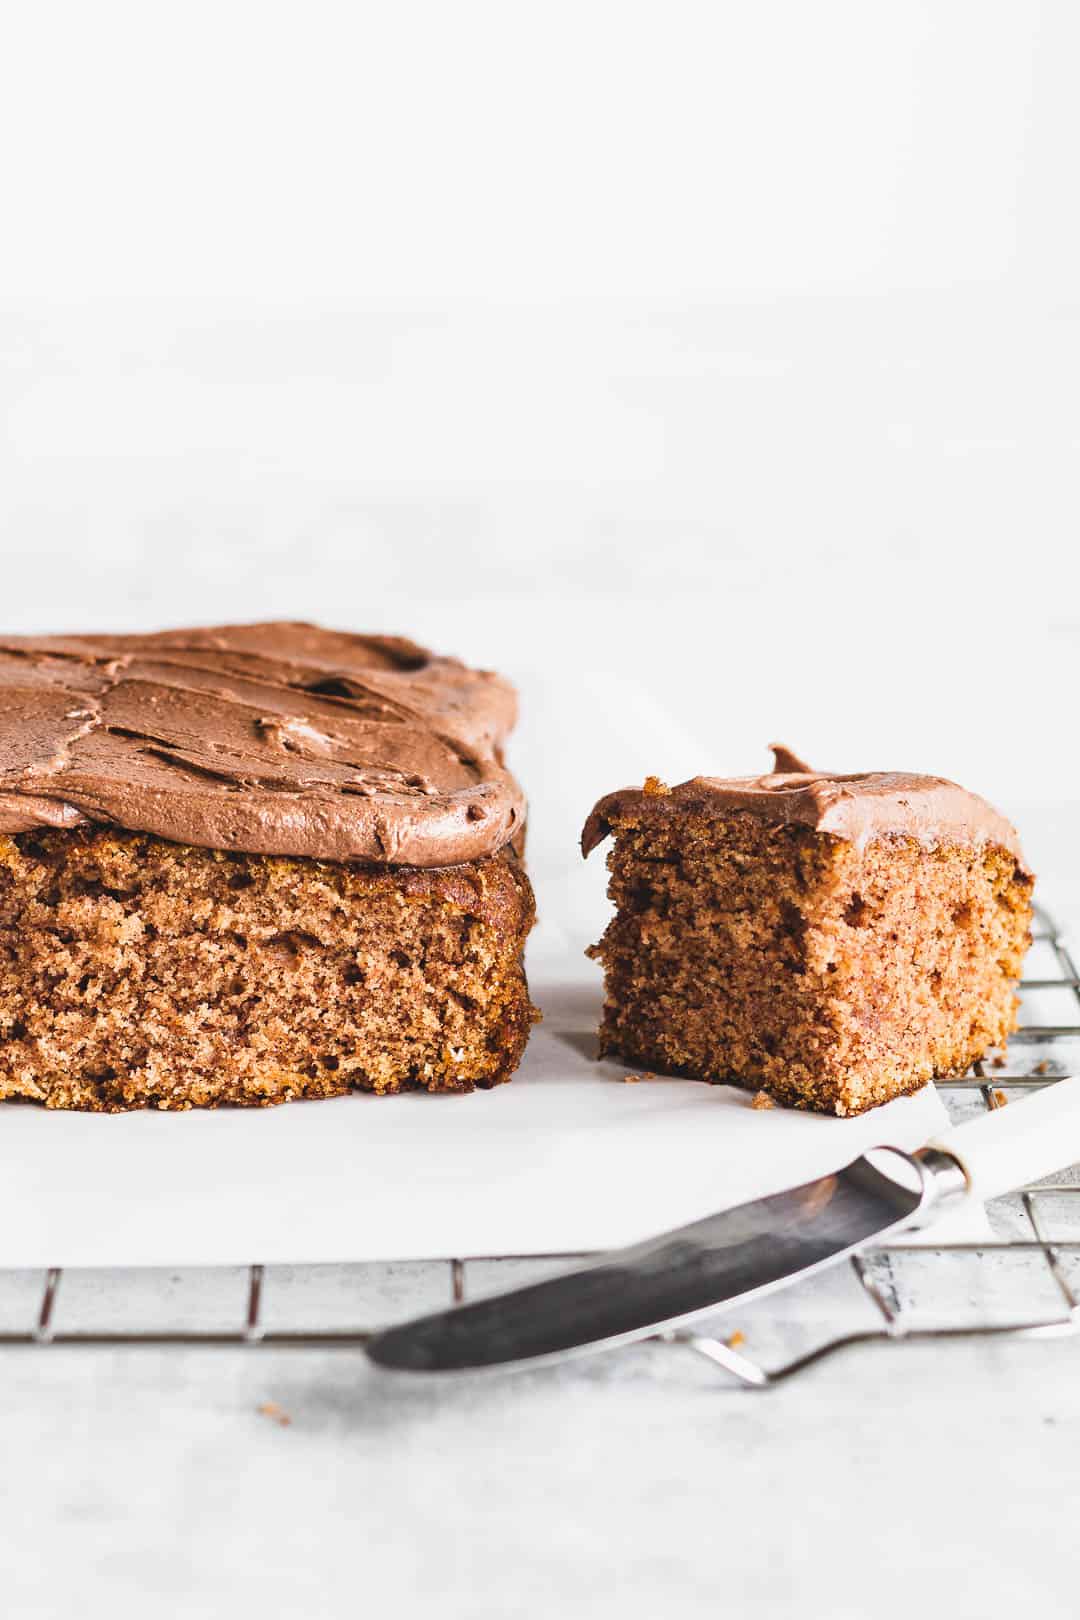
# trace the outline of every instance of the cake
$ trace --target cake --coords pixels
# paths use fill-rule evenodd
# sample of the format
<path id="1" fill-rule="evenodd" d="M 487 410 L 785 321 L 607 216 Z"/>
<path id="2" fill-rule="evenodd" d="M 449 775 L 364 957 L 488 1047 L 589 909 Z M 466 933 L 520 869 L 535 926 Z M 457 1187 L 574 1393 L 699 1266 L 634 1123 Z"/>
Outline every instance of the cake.
<path id="1" fill-rule="evenodd" d="M 0 639 L 0 1097 L 96 1111 L 267 1103 L 350 1091 L 467 1091 L 508 1080 L 521 1056 L 533 1018 L 521 957 L 535 907 L 520 856 L 525 801 L 501 754 L 517 705 L 507 682 L 397 638 L 347 634 L 305 624 L 279 623 L 148 634 Z"/>
<path id="2" fill-rule="evenodd" d="M 1012 825 L 981 799 L 937 777 L 892 773 L 841 775 L 814 772 L 786 749 L 775 748 L 774 772 L 758 778 L 696 778 L 669 789 L 656 779 L 603 797 L 588 818 L 581 841 L 585 856 L 611 834 L 609 894 L 617 909 L 601 941 L 588 953 L 603 964 L 605 980 L 601 1049 L 652 1070 L 735 1083 L 798 1107 L 848 1116 L 918 1088 L 934 1076 L 959 1075 L 1016 1027 L 1016 986 L 1030 935 L 1032 881 Z"/>

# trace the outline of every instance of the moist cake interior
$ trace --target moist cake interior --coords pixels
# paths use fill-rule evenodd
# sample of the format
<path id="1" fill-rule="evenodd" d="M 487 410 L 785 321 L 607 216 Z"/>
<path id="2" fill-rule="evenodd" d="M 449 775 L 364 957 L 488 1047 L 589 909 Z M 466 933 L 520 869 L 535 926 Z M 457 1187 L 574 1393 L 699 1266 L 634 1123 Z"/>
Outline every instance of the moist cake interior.
<path id="1" fill-rule="evenodd" d="M 610 894 L 618 909 L 601 942 L 590 951 L 605 968 L 606 994 L 601 1034 L 603 1050 L 651 1068 L 765 1089 L 780 1101 L 846 1115 L 920 1086 L 933 1076 L 962 1073 L 1016 1025 L 1015 985 L 1029 939 L 1031 878 L 1000 844 L 948 842 L 934 848 L 898 833 L 874 839 L 865 846 L 800 825 L 771 823 L 747 812 L 650 814 L 647 800 L 638 812 L 611 813 Z"/>
<path id="2" fill-rule="evenodd" d="M 110 1111 L 146 1104 L 166 1109 L 223 1103 L 256 1104 L 366 1090 L 468 1091 L 507 1080 L 521 1055 L 533 1017 L 522 966 L 522 948 L 533 917 L 532 890 L 511 851 L 461 865 L 424 870 L 231 853 L 188 847 L 143 834 L 85 829 L 0 838 L 0 1098 L 29 1098 L 57 1107 Z"/>

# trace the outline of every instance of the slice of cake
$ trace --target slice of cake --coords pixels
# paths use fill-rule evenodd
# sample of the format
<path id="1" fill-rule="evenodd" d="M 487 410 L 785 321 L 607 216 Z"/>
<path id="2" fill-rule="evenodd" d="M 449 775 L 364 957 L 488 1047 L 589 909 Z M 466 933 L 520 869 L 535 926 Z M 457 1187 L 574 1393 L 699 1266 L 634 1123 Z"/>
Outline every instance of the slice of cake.
<path id="1" fill-rule="evenodd" d="M 585 856 L 611 833 L 609 894 L 618 910 L 592 955 L 604 965 L 606 989 L 601 1048 L 642 1066 L 760 1089 L 782 1102 L 848 1116 L 919 1087 L 932 1077 L 961 1073 L 1016 1027 L 1016 983 L 1030 938 L 1032 880 L 1012 826 L 981 799 L 940 778 L 893 773 L 834 775 L 814 772 L 786 750 L 777 748 L 774 773 L 756 778 L 697 778 L 670 789 L 655 780 L 605 796 L 589 816 L 581 841 Z"/>
<path id="2" fill-rule="evenodd" d="M 521 963 L 534 913 L 532 893 L 516 851 L 525 820 L 522 793 L 500 759 L 515 713 L 515 694 L 504 681 L 395 638 L 353 635 L 288 623 L 122 636 L 0 639 L 0 1096 L 92 1110 L 272 1102 L 362 1090 L 466 1091 L 508 1080 L 520 1058 L 534 1016 Z"/>

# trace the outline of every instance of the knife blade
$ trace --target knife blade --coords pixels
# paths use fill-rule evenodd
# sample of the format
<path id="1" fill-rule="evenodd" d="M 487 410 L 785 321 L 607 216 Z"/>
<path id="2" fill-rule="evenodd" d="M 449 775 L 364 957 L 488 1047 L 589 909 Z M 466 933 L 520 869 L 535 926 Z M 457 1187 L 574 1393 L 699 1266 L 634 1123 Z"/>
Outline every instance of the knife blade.
<path id="1" fill-rule="evenodd" d="M 452 1371 L 542 1359 L 588 1348 L 610 1347 L 690 1321 L 737 1299 L 744 1300 L 845 1257 L 866 1243 L 908 1224 L 927 1201 L 929 1181 L 923 1174 L 914 1187 L 901 1185 L 862 1157 L 835 1174 L 711 1216 L 627 1248 L 611 1252 L 584 1267 L 499 1296 L 433 1314 L 382 1333 L 367 1346 L 369 1357 L 381 1366 L 414 1371 Z"/>
<path id="2" fill-rule="evenodd" d="M 1028 1101 L 999 1110 L 951 1131 L 913 1156 L 891 1146 L 873 1150 L 829 1176 L 710 1216 L 638 1244 L 604 1254 L 586 1266 L 504 1294 L 428 1315 L 378 1334 L 365 1348 L 373 1363 L 390 1370 L 441 1373 L 535 1363 L 623 1344 L 681 1325 L 809 1275 L 926 1218 L 941 1205 L 970 1193 L 986 1199 L 1080 1159 L 1080 1077 L 1056 1082 Z"/>

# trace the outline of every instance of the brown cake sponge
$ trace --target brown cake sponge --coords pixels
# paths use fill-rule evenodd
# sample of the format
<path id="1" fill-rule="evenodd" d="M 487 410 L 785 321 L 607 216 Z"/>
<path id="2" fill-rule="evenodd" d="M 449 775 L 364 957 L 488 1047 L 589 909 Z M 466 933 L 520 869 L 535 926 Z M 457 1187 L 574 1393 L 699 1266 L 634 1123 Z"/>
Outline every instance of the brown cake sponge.
<path id="1" fill-rule="evenodd" d="M 151 835 L 81 828 L 0 838 L 0 1098 L 30 1098 L 51 1107 L 112 1111 L 141 1106 L 177 1109 L 216 1104 L 263 1104 L 363 1090 L 385 1093 L 417 1088 L 455 1093 L 508 1080 L 521 1056 L 533 1018 L 521 957 L 535 909 L 528 880 L 509 847 L 489 858 L 438 869 L 401 868 L 223 852 L 172 843 Z"/>
<path id="2" fill-rule="evenodd" d="M 939 779 L 891 775 L 836 777 L 811 772 L 784 750 L 780 770 L 758 779 L 698 778 L 669 791 L 656 781 L 602 799 L 585 827 L 584 852 L 611 833 L 610 892 L 617 913 L 591 953 L 605 968 L 602 1048 L 638 1065 L 764 1090 L 784 1103 L 848 1116 L 918 1088 L 934 1076 L 960 1074 L 1016 1027 L 1016 984 L 1030 936 L 1032 882 L 1010 825 L 975 797 Z"/>
<path id="3" fill-rule="evenodd" d="M 533 1017 L 521 960 L 535 906 L 520 860 L 526 801 L 502 759 L 517 700 L 506 680 L 398 638 L 289 622 L 184 628 L 145 634 L 0 637 L 0 1096 L 86 1110 L 266 1103 L 349 1091 L 467 1091 L 508 1080 L 521 1055 Z"/>

